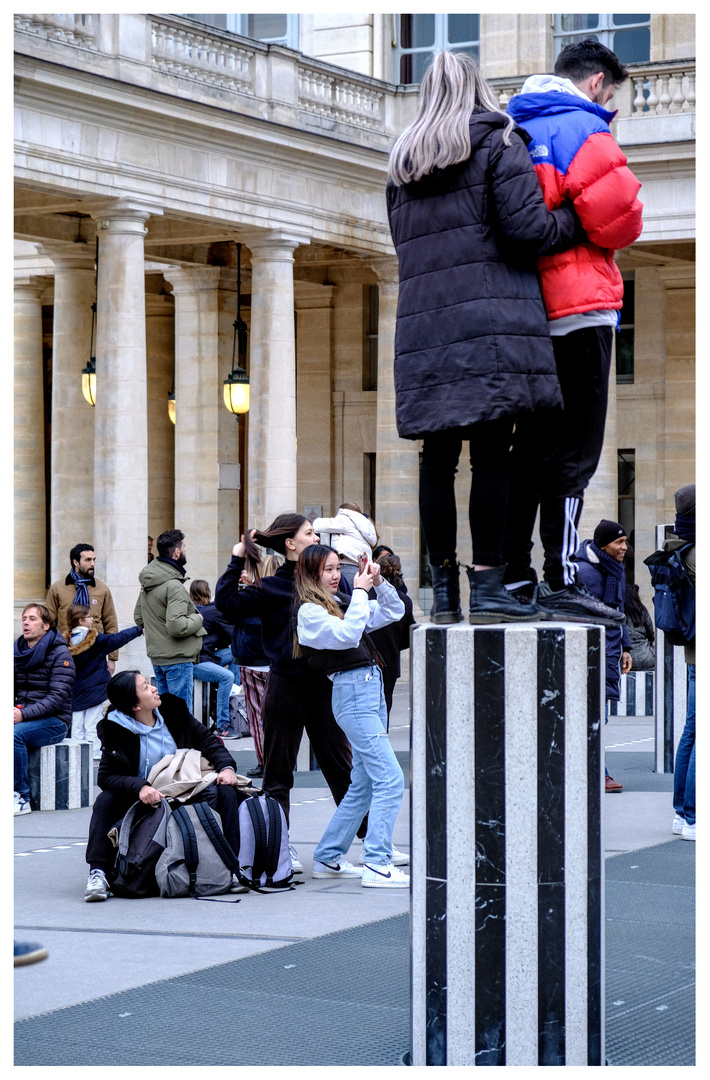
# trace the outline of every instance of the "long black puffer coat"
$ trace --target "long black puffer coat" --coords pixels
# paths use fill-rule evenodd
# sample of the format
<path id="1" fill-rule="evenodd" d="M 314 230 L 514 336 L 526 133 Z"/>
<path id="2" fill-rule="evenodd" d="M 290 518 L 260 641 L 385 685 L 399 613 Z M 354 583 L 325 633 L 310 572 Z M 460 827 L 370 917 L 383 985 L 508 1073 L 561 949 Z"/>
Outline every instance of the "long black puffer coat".
<path id="1" fill-rule="evenodd" d="M 585 237 L 571 205 L 548 212 L 526 145 L 530 138 L 521 128 L 512 133 L 510 146 L 502 141 L 506 118 L 493 112 L 475 111 L 470 122 L 472 153 L 466 161 L 400 187 L 388 182 L 387 201 L 390 227 L 399 262 L 399 287 L 394 370 L 398 435 L 414 439 L 430 433 L 562 404 L 547 321 L 536 270 L 536 256 L 566 250 Z"/>
<path id="2" fill-rule="evenodd" d="M 64 637 L 56 629 L 50 629 L 30 651 L 23 636 L 17 639 L 15 646 L 16 659 L 14 669 L 14 704 L 22 707 L 23 718 L 28 721 L 53 716 L 63 721 L 69 730 L 72 719 L 72 700 L 75 677 L 75 665 Z"/>

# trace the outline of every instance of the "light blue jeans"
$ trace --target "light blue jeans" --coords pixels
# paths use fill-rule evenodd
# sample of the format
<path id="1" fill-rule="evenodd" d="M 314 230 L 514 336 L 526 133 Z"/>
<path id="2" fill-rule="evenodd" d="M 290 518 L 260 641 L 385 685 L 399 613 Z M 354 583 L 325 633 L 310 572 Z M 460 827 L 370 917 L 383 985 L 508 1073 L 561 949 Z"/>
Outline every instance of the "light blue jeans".
<path id="1" fill-rule="evenodd" d="M 350 741 L 352 749 L 352 768 L 350 785 L 314 852 L 314 861 L 331 863 L 339 860 L 349 849 L 365 814 L 369 812 L 367 833 L 364 840 L 365 862 L 371 865 L 385 865 L 391 862 L 393 849 L 392 839 L 394 826 L 404 793 L 404 777 L 387 735 L 387 713 L 380 667 L 373 666 L 337 673 L 333 678 L 332 706 L 335 719 Z"/>
<path id="2" fill-rule="evenodd" d="M 688 664 L 687 710 L 685 726 L 676 753 L 674 776 L 674 794 L 673 801 L 675 813 L 684 818 L 688 825 L 695 825 L 696 818 L 695 795 L 695 729 L 696 725 L 695 706 L 695 664 Z"/>
<path id="3" fill-rule="evenodd" d="M 229 668 L 208 661 L 195 664 L 193 670 L 194 678 L 201 681 L 218 684 L 217 697 L 217 727 L 220 731 L 230 728 L 229 702 L 230 692 L 234 682 L 234 678 Z"/>
<path id="4" fill-rule="evenodd" d="M 194 663 L 187 662 L 162 666 L 153 664 L 156 684 L 156 688 L 159 694 L 170 693 L 182 698 L 186 702 L 188 709 L 192 714 L 193 704 L 193 679 Z"/>

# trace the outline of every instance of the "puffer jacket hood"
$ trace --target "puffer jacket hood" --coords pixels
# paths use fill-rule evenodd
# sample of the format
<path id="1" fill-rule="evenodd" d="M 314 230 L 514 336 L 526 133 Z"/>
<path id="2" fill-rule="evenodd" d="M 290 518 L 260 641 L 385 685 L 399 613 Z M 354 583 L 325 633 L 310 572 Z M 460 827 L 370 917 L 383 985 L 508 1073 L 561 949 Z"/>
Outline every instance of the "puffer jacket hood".
<path id="1" fill-rule="evenodd" d="M 316 518 L 313 523 L 314 530 L 318 532 L 322 531 L 331 533 L 331 543 L 338 553 L 356 563 L 359 557 L 364 553 L 371 559 L 373 547 L 377 540 L 377 533 L 371 520 L 363 514 L 348 508 L 341 507 L 334 518 Z"/>
<path id="2" fill-rule="evenodd" d="M 180 573 L 175 566 L 155 559 L 141 570 L 138 576 L 141 587 L 147 592 L 161 585 L 170 580 L 175 580 L 182 582 L 189 580 L 185 573 Z"/>

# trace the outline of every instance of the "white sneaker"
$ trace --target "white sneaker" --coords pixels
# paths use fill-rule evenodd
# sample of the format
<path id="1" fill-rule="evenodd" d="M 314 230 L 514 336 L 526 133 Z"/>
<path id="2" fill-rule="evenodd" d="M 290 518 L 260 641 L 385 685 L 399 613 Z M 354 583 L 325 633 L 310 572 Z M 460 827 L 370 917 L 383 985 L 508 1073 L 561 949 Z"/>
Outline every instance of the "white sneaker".
<path id="1" fill-rule="evenodd" d="M 362 886 L 370 888 L 408 888 L 410 881 L 409 877 L 391 863 L 383 866 L 373 866 L 366 863 L 362 871 Z"/>
<path id="2" fill-rule="evenodd" d="M 104 901 L 108 899 L 110 889 L 107 879 L 103 871 L 99 869 L 95 869 L 90 871 L 85 892 L 85 902 L 92 902 Z"/>
<path id="3" fill-rule="evenodd" d="M 362 876 L 362 869 L 354 866 L 347 860 L 341 858 L 331 864 L 318 861 L 314 861 L 312 874 L 312 878 L 358 878 Z"/>
<path id="4" fill-rule="evenodd" d="M 248 887 L 241 882 L 236 874 L 232 874 L 232 880 L 229 889 L 229 893 L 235 894 L 238 893 L 246 893 L 250 891 Z"/>
<path id="5" fill-rule="evenodd" d="M 19 792 L 14 792 L 14 816 L 31 813 L 31 808 L 29 799 L 23 799 Z"/>
<path id="6" fill-rule="evenodd" d="M 675 835 L 681 835 L 683 827 L 685 823 L 684 818 L 677 814 L 675 814 L 672 824 L 672 833 Z"/>
<path id="7" fill-rule="evenodd" d="M 303 868 L 294 845 L 289 845 L 289 852 L 292 864 L 292 869 L 294 874 L 303 873 Z"/>
<path id="8" fill-rule="evenodd" d="M 696 823 L 691 824 L 684 822 L 681 833 L 681 838 L 685 840 L 694 841 L 696 840 Z"/>

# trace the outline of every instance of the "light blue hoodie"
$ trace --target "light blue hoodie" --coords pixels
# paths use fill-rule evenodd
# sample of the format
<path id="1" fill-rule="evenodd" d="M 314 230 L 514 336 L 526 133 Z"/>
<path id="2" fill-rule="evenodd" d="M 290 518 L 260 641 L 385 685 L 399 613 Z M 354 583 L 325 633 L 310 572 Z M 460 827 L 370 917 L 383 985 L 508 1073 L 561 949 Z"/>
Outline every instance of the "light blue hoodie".
<path id="1" fill-rule="evenodd" d="M 147 779 L 152 767 L 165 756 L 176 752 L 177 746 L 164 721 L 158 710 L 153 711 L 157 722 L 151 728 L 116 709 L 107 714 L 107 719 L 115 722 L 129 731 L 139 736 L 139 775 Z"/>

